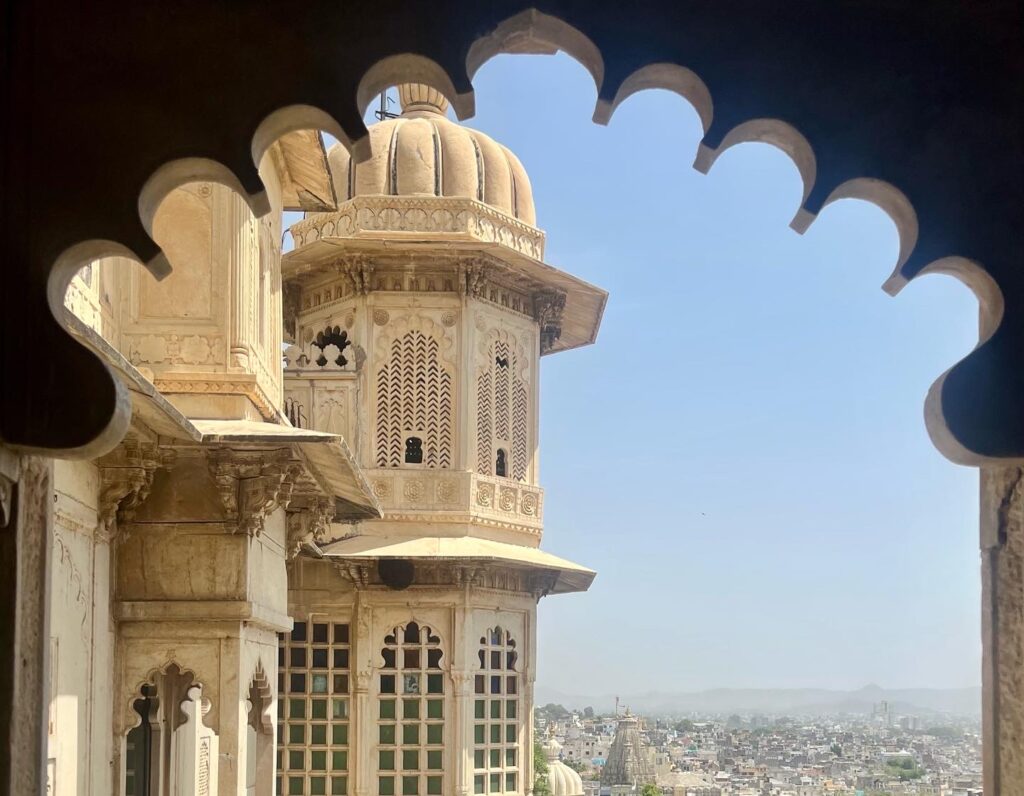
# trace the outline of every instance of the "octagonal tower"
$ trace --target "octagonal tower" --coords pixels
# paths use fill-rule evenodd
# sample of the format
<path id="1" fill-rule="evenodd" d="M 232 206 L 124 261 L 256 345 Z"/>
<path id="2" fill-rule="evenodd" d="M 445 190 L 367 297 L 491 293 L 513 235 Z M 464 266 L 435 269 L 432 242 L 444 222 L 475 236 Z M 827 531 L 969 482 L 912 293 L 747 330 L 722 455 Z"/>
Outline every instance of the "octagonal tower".
<path id="1" fill-rule="evenodd" d="M 607 293 L 545 263 L 528 176 L 515 155 L 490 138 L 446 119 L 446 100 L 425 85 L 399 86 L 402 115 L 370 127 L 372 158 L 356 165 L 340 145 L 327 153 L 339 205 L 336 212 L 309 214 L 291 229 L 297 248 L 283 258 L 286 336 L 285 407 L 292 424 L 338 434 L 349 441 L 383 511 L 383 518 L 346 526 L 332 523 L 328 506 L 317 521 L 307 513 L 290 528 L 290 608 L 297 627 L 281 646 L 279 785 L 282 793 L 350 793 L 366 796 L 437 794 L 525 794 L 532 789 L 532 714 L 537 600 L 543 595 L 586 590 L 595 573 L 540 550 L 544 502 L 538 474 L 539 357 L 594 342 Z"/>

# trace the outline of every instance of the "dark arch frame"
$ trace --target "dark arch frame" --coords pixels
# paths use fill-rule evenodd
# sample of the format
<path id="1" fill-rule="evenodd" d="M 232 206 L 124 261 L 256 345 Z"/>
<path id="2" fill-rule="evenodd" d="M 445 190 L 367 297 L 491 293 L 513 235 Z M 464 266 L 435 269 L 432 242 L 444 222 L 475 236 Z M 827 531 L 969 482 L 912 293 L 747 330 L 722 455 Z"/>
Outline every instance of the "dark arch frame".
<path id="1" fill-rule="evenodd" d="M 317 125 L 338 135 L 360 158 L 369 155 L 362 110 L 375 91 L 400 79 L 416 78 L 444 90 L 460 118 L 473 114 L 472 73 L 498 52 L 570 52 L 592 73 L 598 92 L 595 121 L 607 122 L 617 104 L 634 91 L 662 85 L 692 100 L 708 128 L 695 165 L 706 170 L 723 148 L 742 140 L 767 140 L 791 153 L 805 178 L 805 202 L 793 221 L 799 229 L 837 195 L 872 198 L 894 217 L 903 237 L 903 259 L 886 288 L 892 291 L 929 270 L 956 274 L 976 289 L 989 319 L 978 348 L 937 381 L 927 412 L 932 437 L 947 456 L 964 463 L 1004 463 L 1024 457 L 1024 276 L 1013 237 L 1024 225 L 1024 160 L 1018 152 L 1024 131 L 1024 9 L 1010 0 L 992 0 L 982 8 L 952 0 L 880 4 L 864 0 L 766 5 L 750 0 L 649 1 L 628 6 L 568 0 L 419 4 L 373 8 L 315 1 L 290 10 L 286 25 L 275 3 L 188 2 L 164 9 L 111 1 L 103 12 L 69 3 L 16 4 L 6 36 L 12 67 L 4 145 L 6 183 L 1 367 L 10 373 L 24 361 L 17 339 L 36 339 L 49 354 L 3 395 L 0 437 L 13 446 L 91 456 L 119 439 L 128 421 L 123 393 L 98 359 L 70 338 L 52 317 L 74 268 L 99 253 L 132 253 L 159 275 L 168 268 L 147 231 L 153 210 L 168 190 L 191 178 L 215 179 L 243 191 L 258 212 L 267 206 L 254 163 L 273 139 L 290 130 Z M 83 405 L 79 390 L 54 393 L 49 385 L 73 381 L 95 398 Z M 270 40 L 274 48 L 252 48 L 250 42 Z"/>
<path id="2" fill-rule="evenodd" d="M 888 211 L 901 231 L 901 260 L 886 287 L 893 293 L 922 273 L 953 273 L 979 296 L 982 317 L 979 347 L 937 379 L 926 404 L 926 421 L 939 450 L 957 462 L 985 466 L 982 520 L 986 669 L 986 791 L 999 792 L 999 771 L 1022 767 L 1018 738 L 1002 737 L 1024 706 L 1024 675 L 1013 657 L 1024 612 L 1018 579 L 1024 518 L 1024 274 L 1016 237 L 1024 227 L 1024 6 L 1016 0 L 762 2 L 755 0 L 641 0 L 635 3 L 559 0 L 370 4 L 315 0 L 286 9 L 272 0 L 253 0 L 243 6 L 223 0 L 190 0 L 159 6 L 113 0 L 97 5 L 15 0 L 3 18 L 4 81 L 0 207 L 4 289 L 0 294 L 0 372 L 18 375 L 0 387 L 0 440 L 25 450 L 65 456 L 96 456 L 118 443 L 129 423 L 127 395 L 107 368 L 58 323 L 64 290 L 78 266 L 108 253 L 135 256 L 160 277 L 169 267 L 148 233 L 154 209 L 169 190 L 192 179 L 212 179 L 241 191 L 256 212 L 268 207 L 255 165 L 272 140 L 291 130 L 318 127 L 349 143 L 359 159 L 368 156 L 362 113 L 373 92 L 400 80 L 417 79 L 444 91 L 461 119 L 473 113 L 472 73 L 497 52 L 569 52 L 592 73 L 597 91 L 594 121 L 607 122 L 619 102 L 634 91 L 661 85 L 693 101 L 707 131 L 694 165 L 706 170 L 725 147 L 742 140 L 765 140 L 788 151 L 805 179 L 805 199 L 792 224 L 802 229 L 830 199 L 847 195 L 867 197 Z"/>

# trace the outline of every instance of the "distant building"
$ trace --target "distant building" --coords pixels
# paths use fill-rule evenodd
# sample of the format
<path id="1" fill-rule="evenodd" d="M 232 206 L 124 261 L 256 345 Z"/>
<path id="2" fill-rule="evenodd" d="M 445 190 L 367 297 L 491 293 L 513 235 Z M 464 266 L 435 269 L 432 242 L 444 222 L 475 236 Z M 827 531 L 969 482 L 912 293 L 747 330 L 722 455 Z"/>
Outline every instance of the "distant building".
<path id="1" fill-rule="evenodd" d="M 619 720 L 606 762 L 602 770 L 601 779 L 601 796 L 621 796 L 639 791 L 643 784 L 655 783 L 655 775 L 648 755 L 640 735 L 637 717 L 631 715 L 627 709 L 626 714 Z"/>

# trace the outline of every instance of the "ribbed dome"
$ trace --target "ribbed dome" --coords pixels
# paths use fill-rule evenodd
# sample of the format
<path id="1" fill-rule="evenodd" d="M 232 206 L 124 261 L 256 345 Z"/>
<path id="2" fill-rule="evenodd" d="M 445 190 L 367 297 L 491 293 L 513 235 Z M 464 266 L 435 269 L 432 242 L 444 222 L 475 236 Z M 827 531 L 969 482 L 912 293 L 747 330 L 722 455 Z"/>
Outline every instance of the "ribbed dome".
<path id="1" fill-rule="evenodd" d="M 559 757 L 562 746 L 550 735 L 548 739 L 542 746 L 548 765 L 547 778 L 551 796 L 583 796 L 583 788 L 582 779 L 580 774 L 562 762 Z"/>
<path id="2" fill-rule="evenodd" d="M 333 145 L 327 154 L 338 201 L 346 201 L 358 196 L 383 195 L 455 197 L 475 199 L 532 226 L 537 223 L 529 179 L 521 163 L 513 153 L 488 136 L 448 120 L 444 114 L 448 103 L 436 90 L 418 83 L 399 86 L 399 95 L 403 111 L 400 117 L 383 121 L 369 128 L 372 157 L 361 164 L 353 164 L 347 150 L 341 145 Z"/>

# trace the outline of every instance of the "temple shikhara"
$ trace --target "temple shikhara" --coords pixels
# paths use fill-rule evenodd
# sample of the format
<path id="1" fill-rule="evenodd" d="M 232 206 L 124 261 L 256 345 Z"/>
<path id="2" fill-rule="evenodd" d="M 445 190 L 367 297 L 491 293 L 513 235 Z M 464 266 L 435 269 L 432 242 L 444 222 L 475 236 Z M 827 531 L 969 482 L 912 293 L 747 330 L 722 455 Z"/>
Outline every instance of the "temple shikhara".
<path id="1" fill-rule="evenodd" d="M 531 793 L 537 604 L 543 596 L 587 590 L 595 572 L 541 550 L 544 508 L 538 457 L 539 358 L 595 342 L 607 294 L 546 262 L 528 175 L 515 155 L 492 138 L 448 120 L 446 99 L 425 85 L 399 86 L 402 113 L 369 128 L 373 156 L 358 165 L 338 143 L 327 150 L 317 132 L 291 132 L 272 145 L 259 168 L 273 211 L 258 219 L 241 197 L 221 185 L 199 181 L 174 190 L 158 207 L 153 232 L 174 270 L 161 284 L 131 260 L 98 259 L 76 276 L 66 298 L 69 327 L 120 376 L 132 406 L 132 429 L 116 449 L 95 460 L 55 461 L 47 773 L 51 793 L 138 796 L 316 794 L 411 796 Z M 284 210 L 305 211 L 290 229 L 295 248 L 282 255 Z"/>

